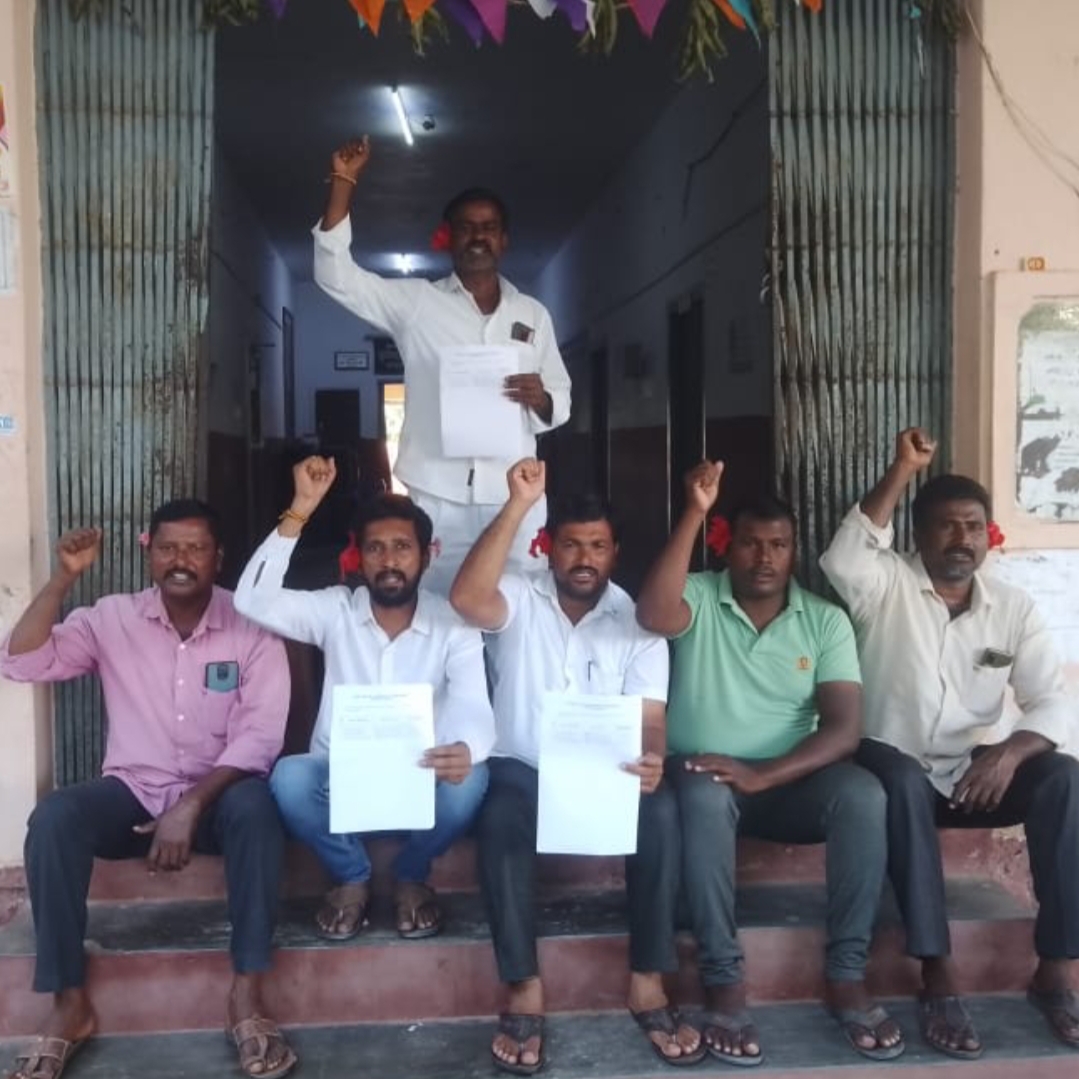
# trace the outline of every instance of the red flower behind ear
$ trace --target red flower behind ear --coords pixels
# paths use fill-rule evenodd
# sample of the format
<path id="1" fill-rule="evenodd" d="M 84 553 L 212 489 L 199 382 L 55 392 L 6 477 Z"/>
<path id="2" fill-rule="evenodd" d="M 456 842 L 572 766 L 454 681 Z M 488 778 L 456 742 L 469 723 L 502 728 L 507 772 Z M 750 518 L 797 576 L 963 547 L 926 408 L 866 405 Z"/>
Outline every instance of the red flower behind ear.
<path id="1" fill-rule="evenodd" d="M 730 525 L 726 518 L 721 515 L 714 515 L 711 520 L 705 538 L 705 545 L 717 556 L 722 558 L 729 546 L 732 535 Z"/>
<path id="2" fill-rule="evenodd" d="M 549 555 L 552 548 L 551 537 L 545 528 L 541 527 L 537 532 L 530 545 L 529 550 L 530 557 L 536 558 Z"/>
<path id="3" fill-rule="evenodd" d="M 349 544 L 341 551 L 338 558 L 340 579 L 343 583 L 350 576 L 358 575 L 362 569 L 362 554 L 356 543 L 355 533 L 349 532 Z"/>
<path id="4" fill-rule="evenodd" d="M 995 521 L 989 521 L 987 525 L 987 532 L 989 549 L 999 548 L 1003 548 L 1006 538 L 999 526 Z"/>
<path id="5" fill-rule="evenodd" d="M 430 242 L 431 249 L 435 251 L 449 251 L 451 244 L 451 229 L 448 221 L 442 221 L 432 235 Z"/>

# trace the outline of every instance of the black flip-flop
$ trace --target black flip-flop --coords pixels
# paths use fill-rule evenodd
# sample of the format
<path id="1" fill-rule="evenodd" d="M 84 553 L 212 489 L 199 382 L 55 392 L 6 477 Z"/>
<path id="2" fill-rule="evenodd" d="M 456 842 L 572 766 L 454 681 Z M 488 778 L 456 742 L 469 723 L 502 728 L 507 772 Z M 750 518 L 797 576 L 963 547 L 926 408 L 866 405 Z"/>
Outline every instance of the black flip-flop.
<path id="1" fill-rule="evenodd" d="M 1079 1039 L 1066 1036 L 1055 1018 L 1060 1012 L 1072 1019 L 1079 1019 L 1079 992 L 1069 989 L 1050 991 L 1040 991 L 1030 987 L 1027 992 L 1027 1000 L 1044 1015 L 1053 1033 L 1061 1043 L 1072 1049 L 1079 1049 Z"/>
<path id="2" fill-rule="evenodd" d="M 918 1008 L 920 1031 L 927 1045 L 939 1052 L 957 1059 L 972 1060 L 980 1058 L 985 1050 L 981 1044 L 975 1049 L 968 1049 L 961 1046 L 950 1047 L 930 1037 L 929 1030 L 932 1022 L 941 1022 L 948 1030 L 956 1032 L 962 1041 L 970 1037 L 981 1042 L 970 1016 L 961 999 L 954 995 L 932 995 L 924 992 L 919 996 Z"/>
<path id="3" fill-rule="evenodd" d="M 496 1068 L 510 1074 L 527 1076 L 536 1075 L 546 1064 L 545 1039 L 545 1019 L 544 1015 L 502 1013 L 499 1017 L 497 1033 L 506 1035 L 516 1042 L 520 1052 L 528 1040 L 535 1037 L 540 1039 L 539 1059 L 533 1064 L 511 1063 L 500 1058 L 491 1049 L 491 1058 Z"/>
<path id="4" fill-rule="evenodd" d="M 851 1047 L 862 1056 L 875 1061 L 886 1061 L 895 1059 L 905 1052 L 905 1042 L 900 1033 L 900 1039 L 895 1045 L 887 1047 L 879 1045 L 873 1048 L 867 1048 L 859 1045 L 856 1035 L 863 1032 L 877 1038 L 880 1026 L 891 1018 L 884 1008 L 877 1004 L 867 1009 L 831 1009 L 830 1013 L 837 1022 Z"/>
<path id="5" fill-rule="evenodd" d="M 756 1067 L 763 1063 L 764 1057 L 763 1050 L 754 1055 L 745 1053 L 738 1055 L 726 1053 L 707 1040 L 706 1035 L 708 1027 L 716 1027 L 728 1034 L 736 1034 L 743 1045 L 749 1040 L 759 1045 L 758 1031 L 747 1012 L 743 1011 L 733 1014 L 711 1011 L 704 1014 L 702 1028 L 702 1043 L 705 1044 L 706 1052 L 725 1063 L 741 1067 Z"/>
<path id="6" fill-rule="evenodd" d="M 634 1020 L 647 1037 L 650 1033 L 659 1032 L 667 1035 L 675 1042 L 678 1029 L 682 1022 L 677 1010 L 667 1006 L 658 1008 L 630 1013 Z M 696 1064 L 707 1055 L 707 1049 L 702 1036 L 698 1049 L 690 1053 L 683 1052 L 677 1057 L 668 1056 L 657 1043 L 648 1036 L 648 1043 L 656 1056 L 666 1064 L 675 1067 L 682 1067 Z"/>

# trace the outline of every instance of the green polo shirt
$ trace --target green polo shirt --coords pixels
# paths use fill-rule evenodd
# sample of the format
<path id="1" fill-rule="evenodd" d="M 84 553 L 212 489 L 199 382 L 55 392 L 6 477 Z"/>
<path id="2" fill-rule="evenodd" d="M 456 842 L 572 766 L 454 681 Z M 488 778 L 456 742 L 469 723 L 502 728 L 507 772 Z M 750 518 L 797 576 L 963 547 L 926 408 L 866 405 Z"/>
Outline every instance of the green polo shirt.
<path id="1" fill-rule="evenodd" d="M 732 595 L 728 573 L 705 572 L 689 575 L 683 597 L 693 612 L 689 626 L 675 641 L 667 722 L 669 752 L 683 754 L 714 752 L 747 759 L 768 759 L 788 752 L 817 728 L 816 687 L 824 682 L 861 682 L 855 638 L 849 618 L 839 607 L 789 582 L 787 608 L 759 634 Z"/>

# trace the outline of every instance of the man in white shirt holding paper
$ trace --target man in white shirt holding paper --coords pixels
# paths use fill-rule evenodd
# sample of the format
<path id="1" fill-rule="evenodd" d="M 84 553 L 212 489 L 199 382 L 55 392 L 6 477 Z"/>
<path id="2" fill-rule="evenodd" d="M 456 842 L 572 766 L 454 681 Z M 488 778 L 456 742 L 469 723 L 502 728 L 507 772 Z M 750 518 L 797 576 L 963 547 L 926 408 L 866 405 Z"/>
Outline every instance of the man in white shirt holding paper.
<path id="1" fill-rule="evenodd" d="M 333 460 L 312 455 L 295 466 L 292 504 L 246 566 L 235 594 L 235 607 L 251 620 L 286 637 L 322 648 L 325 659 L 324 688 L 309 753 L 281 758 L 269 782 L 288 831 L 313 849 L 335 883 L 316 916 L 316 929 L 324 938 L 337 941 L 354 937 L 365 925 L 371 867 L 360 835 L 330 832 L 330 740 L 335 686 L 429 684 L 433 689 L 435 745 L 423 755 L 422 764 L 435 772 L 435 825 L 430 831 L 412 831 L 394 862 L 398 933 L 409 939 L 435 935 L 441 928 L 442 910 L 427 882 L 432 861 L 471 825 L 487 788 L 486 760 L 494 741 L 494 723 L 486 687 L 481 635 L 461 622 L 444 598 L 419 587 L 430 556 L 431 522 L 425 512 L 404 496 L 383 494 L 361 508 L 356 533 L 362 561 L 360 572 L 366 586 L 351 591 L 343 585 L 310 592 L 284 588 L 283 581 L 299 534 L 332 485 L 336 472 Z"/>
<path id="2" fill-rule="evenodd" d="M 314 231 L 314 278 L 321 288 L 353 313 L 393 336 L 403 361 L 407 404 L 395 471 L 417 503 L 430 515 L 440 550 L 427 575 L 426 587 L 446 594 L 462 559 L 505 500 L 504 475 L 511 462 L 535 452 L 535 436 L 564 424 L 570 413 L 570 380 L 559 353 L 551 320 L 542 304 L 519 291 L 497 271 L 508 244 L 506 208 L 497 194 L 479 187 L 460 193 L 446 206 L 440 231 L 453 260 L 453 274 L 434 283 L 420 278 L 385 279 L 358 266 L 351 257 L 350 203 L 372 152 L 368 137 L 345 144 L 332 155 L 327 208 Z M 481 364 L 484 351 L 495 356 L 513 352 L 515 370 L 487 392 L 475 390 L 475 407 L 444 416 L 441 401 L 443 375 L 454 357 Z M 545 518 L 542 499 L 522 523 L 508 556 L 517 569 L 526 567 L 530 541 Z M 503 430 L 498 445 L 447 448 L 449 424 L 475 441 Z M 499 424 L 481 414 L 484 408 L 499 412 L 499 393 L 516 408 L 507 437 L 505 415 Z"/>
<path id="3" fill-rule="evenodd" d="M 545 466 L 527 458 L 508 470 L 509 499 L 465 559 L 451 590 L 451 603 L 468 621 L 487 632 L 497 734 L 490 765 L 490 787 L 478 824 L 481 881 L 500 975 L 509 998 L 490 1049 L 495 1067 L 516 1074 L 534 1074 L 544 1063 L 544 994 L 537 961 L 533 886 L 537 832 L 541 708 L 546 691 L 643 697 L 641 755 L 622 764 L 625 771 L 641 778 L 636 854 L 627 858 L 631 971 L 628 1006 L 659 1057 L 672 1065 L 695 1063 L 705 1055 L 699 1033 L 679 1018 L 665 996 L 661 973 L 678 969 L 673 930 L 679 859 L 676 807 L 661 779 L 666 746 L 665 725 L 668 661 L 666 642 L 637 626 L 632 599 L 610 580 L 617 554 L 617 537 L 608 508 L 597 499 L 583 498 L 552 506 L 546 527 L 550 570 L 530 575 L 504 572 L 515 533 L 544 494 Z"/>
<path id="4" fill-rule="evenodd" d="M 982 1042 L 958 994 L 958 975 L 952 962 L 938 827 L 998 828 L 1024 824 L 1038 910 L 1034 940 L 1039 961 L 1027 995 L 1063 1043 L 1079 1049 L 1079 761 L 1055 751 L 1075 729 L 1076 705 L 1066 695 L 1059 663 L 1049 634 L 1028 595 L 980 571 L 991 542 L 990 500 L 985 488 L 966 476 L 940 474 L 923 485 L 911 506 L 916 552 L 903 556 L 893 550 L 893 514 L 911 479 L 931 465 L 937 444 L 924 430 L 911 428 L 898 435 L 896 457 L 884 477 L 847 516 L 820 563 L 849 608 L 856 629 L 865 684 L 865 731 L 856 762 L 875 773 L 887 791 L 889 872 L 905 923 L 907 953 L 921 960 L 923 988 L 918 1005 L 923 1035 L 932 1047 L 952 1057 L 973 1058 L 982 1054 Z M 983 745 L 1002 716 L 1009 685 L 1021 713 L 1008 738 Z"/>

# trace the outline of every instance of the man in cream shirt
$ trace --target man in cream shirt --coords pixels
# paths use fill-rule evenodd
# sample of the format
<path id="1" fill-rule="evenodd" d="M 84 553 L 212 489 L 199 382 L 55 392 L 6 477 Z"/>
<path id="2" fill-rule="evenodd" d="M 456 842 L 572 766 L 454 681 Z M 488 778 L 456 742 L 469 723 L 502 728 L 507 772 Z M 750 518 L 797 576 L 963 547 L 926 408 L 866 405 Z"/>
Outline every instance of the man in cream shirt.
<path id="1" fill-rule="evenodd" d="M 347 940 L 362 930 L 366 918 L 371 867 L 360 835 L 331 833 L 329 823 L 329 759 L 333 687 L 343 684 L 429 683 L 434 691 L 435 742 L 422 761 L 437 775 L 434 828 L 410 834 L 394 862 L 398 933 L 405 938 L 429 937 L 440 930 L 443 912 L 427 882 L 432 861 L 469 827 L 478 810 L 487 786 L 486 759 L 494 740 L 493 716 L 487 695 L 481 636 L 461 622 L 444 598 L 419 587 L 429 558 L 431 523 L 425 512 L 404 496 L 383 494 L 361 509 L 356 531 L 365 586 L 352 591 L 342 585 L 313 592 L 286 589 L 282 584 L 300 531 L 332 485 L 336 472 L 333 460 L 312 455 L 294 467 L 294 501 L 245 568 L 236 592 L 234 605 L 251 620 L 283 636 L 322 648 L 325 659 L 324 688 L 309 753 L 281 758 L 271 774 L 270 786 L 289 832 L 312 848 L 335 883 L 316 917 L 316 930 L 328 940 Z"/>
<path id="2" fill-rule="evenodd" d="M 463 557 L 505 500 L 504 474 L 512 462 L 535 453 L 535 436 L 565 423 L 570 413 L 570 380 L 561 358 L 548 312 L 538 301 L 521 293 L 497 271 L 508 244 L 507 215 L 503 202 L 491 191 L 473 188 L 453 198 L 442 215 L 454 273 L 434 283 L 418 278 L 386 279 L 360 268 L 351 258 L 350 202 L 372 151 L 367 137 L 345 144 L 332 156 L 327 208 L 314 234 L 314 278 L 322 289 L 353 313 L 393 336 L 404 363 L 406 409 L 395 472 L 416 502 L 431 516 L 439 551 L 427 574 L 426 587 L 446 594 Z M 443 450 L 440 381 L 445 349 L 454 346 L 511 346 L 518 353 L 519 373 L 506 377 L 503 396 L 520 406 L 519 438 L 491 458 L 448 457 Z M 526 567 L 530 541 L 545 519 L 542 499 L 522 523 L 509 557 L 518 569 Z"/>
<path id="3" fill-rule="evenodd" d="M 865 690 L 865 739 L 855 759 L 879 777 L 888 795 L 889 872 L 906 925 L 908 953 L 922 961 L 923 986 L 919 1006 L 923 1035 L 934 1048 L 953 1057 L 972 1058 L 982 1054 L 982 1043 L 957 992 L 957 976 L 952 962 L 937 827 L 995 828 L 1024 823 L 1035 891 L 1040 903 L 1034 941 L 1039 960 L 1028 995 L 1061 1041 L 1079 1047 L 1079 761 L 1056 751 L 1074 729 L 1075 705 L 1066 698 L 1055 648 L 1028 595 L 979 571 L 989 547 L 990 496 L 976 481 L 957 475 L 939 475 L 922 486 L 912 506 L 916 552 L 904 557 L 893 551 L 892 515 L 910 480 L 932 463 L 937 443 L 923 430 L 910 429 L 899 434 L 895 460 L 881 481 L 847 516 L 820 563 L 848 607 L 858 635 Z M 982 742 L 1001 717 L 1009 684 L 1021 714 L 1008 738 L 994 745 Z"/>

